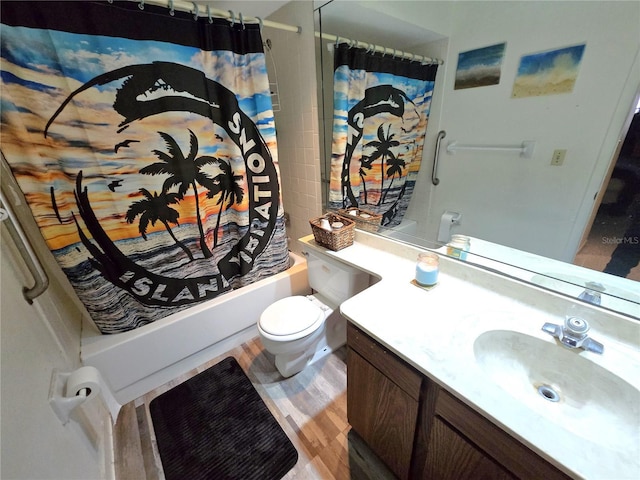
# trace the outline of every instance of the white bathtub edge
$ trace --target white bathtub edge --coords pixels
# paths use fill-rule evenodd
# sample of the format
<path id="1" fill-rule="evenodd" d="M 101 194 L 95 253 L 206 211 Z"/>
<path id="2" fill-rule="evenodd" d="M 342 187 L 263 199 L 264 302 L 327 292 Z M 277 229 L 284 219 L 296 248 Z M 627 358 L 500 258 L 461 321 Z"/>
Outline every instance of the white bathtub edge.
<path id="1" fill-rule="evenodd" d="M 170 381 L 183 375 L 213 359 L 237 347 L 243 343 L 247 342 L 258 336 L 258 331 L 256 326 L 254 325 L 232 335 L 210 346 L 156 372 L 140 380 L 119 390 L 115 393 L 116 399 L 124 404 L 139 398 L 149 392 Z"/>

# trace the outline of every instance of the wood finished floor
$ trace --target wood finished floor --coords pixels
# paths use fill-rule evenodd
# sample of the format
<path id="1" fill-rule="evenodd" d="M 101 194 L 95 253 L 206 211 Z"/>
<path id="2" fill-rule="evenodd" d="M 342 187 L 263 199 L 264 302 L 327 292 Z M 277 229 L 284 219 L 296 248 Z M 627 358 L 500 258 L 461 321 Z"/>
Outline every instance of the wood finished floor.
<path id="1" fill-rule="evenodd" d="M 265 351 L 257 338 L 222 355 L 128 404 L 123 406 L 115 427 L 116 480 L 164 480 L 159 454 L 157 450 L 148 406 L 152 399 L 212 366 L 228 356 L 233 356 L 242 367 L 267 406 L 297 449 L 299 460 L 283 479 L 357 479 L 385 480 L 395 478 L 390 472 L 351 429 L 347 422 L 346 403 L 346 351 L 344 347 L 307 368 L 302 372 L 288 379 L 283 379 L 275 368 L 272 355 Z"/>

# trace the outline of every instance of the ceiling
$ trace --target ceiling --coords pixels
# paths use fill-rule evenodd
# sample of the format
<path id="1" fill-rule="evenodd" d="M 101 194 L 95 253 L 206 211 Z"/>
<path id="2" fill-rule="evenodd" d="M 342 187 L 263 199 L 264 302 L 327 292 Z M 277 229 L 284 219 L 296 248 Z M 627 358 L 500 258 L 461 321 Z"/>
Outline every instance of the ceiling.
<path id="1" fill-rule="evenodd" d="M 414 24 L 406 22 L 373 9 L 369 6 L 372 2 L 361 2 L 353 0 L 314 0 L 314 8 L 320 8 L 323 32 L 361 41 L 374 43 L 381 46 L 403 50 L 443 38 L 443 36 Z M 398 8 L 407 6 L 408 2 L 398 2 Z"/>
<path id="2" fill-rule="evenodd" d="M 319 8 L 322 19 L 322 32 L 340 36 L 351 40 L 356 39 L 362 42 L 370 42 L 379 45 L 402 50 L 443 38 L 438 34 L 415 25 L 384 14 L 373 9 L 365 4 L 372 2 L 361 2 L 357 0 L 312 0 L 314 9 L 317 17 Z M 289 0 L 229 0 L 223 1 L 215 0 L 201 1 L 197 2 L 223 10 L 232 10 L 237 14 L 241 12 L 246 17 L 259 17 L 264 19 L 289 2 Z M 312 1 L 310 0 L 292 0 L 296 1 Z M 402 3 L 408 2 L 398 2 L 398 7 Z"/>

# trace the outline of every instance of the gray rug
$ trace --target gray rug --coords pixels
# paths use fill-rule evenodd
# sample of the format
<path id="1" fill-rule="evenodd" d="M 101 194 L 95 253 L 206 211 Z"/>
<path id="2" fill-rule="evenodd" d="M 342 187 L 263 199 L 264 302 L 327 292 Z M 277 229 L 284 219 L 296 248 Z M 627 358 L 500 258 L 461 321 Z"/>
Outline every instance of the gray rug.
<path id="1" fill-rule="evenodd" d="M 297 462 L 298 454 L 295 448 L 266 406 L 242 369 L 233 357 L 228 357 L 221 362 L 152 400 L 149 407 L 166 480 L 201 479 L 276 480 L 282 478 Z"/>

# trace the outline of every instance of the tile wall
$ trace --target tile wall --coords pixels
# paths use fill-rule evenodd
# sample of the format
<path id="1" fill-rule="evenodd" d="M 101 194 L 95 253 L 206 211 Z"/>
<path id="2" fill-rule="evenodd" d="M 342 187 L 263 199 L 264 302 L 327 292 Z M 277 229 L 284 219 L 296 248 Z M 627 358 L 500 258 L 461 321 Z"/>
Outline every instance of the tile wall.
<path id="1" fill-rule="evenodd" d="M 289 248 L 297 253 L 301 250 L 296 239 L 311 233 L 308 220 L 322 214 L 318 121 L 315 68 L 315 45 L 314 36 L 307 33 L 314 32 L 312 2 L 290 2 L 269 17 L 270 21 L 301 26 L 306 35 L 265 27 L 263 31 L 263 40 L 270 39 L 272 47 L 270 51 L 266 48 L 266 59 L 270 82 L 277 82 L 277 87 L 280 110 L 275 112 L 278 147 L 278 157 L 282 183 L 281 189 L 285 211 L 290 219 L 287 229 L 287 234 L 290 239 Z"/>

